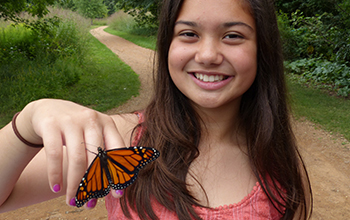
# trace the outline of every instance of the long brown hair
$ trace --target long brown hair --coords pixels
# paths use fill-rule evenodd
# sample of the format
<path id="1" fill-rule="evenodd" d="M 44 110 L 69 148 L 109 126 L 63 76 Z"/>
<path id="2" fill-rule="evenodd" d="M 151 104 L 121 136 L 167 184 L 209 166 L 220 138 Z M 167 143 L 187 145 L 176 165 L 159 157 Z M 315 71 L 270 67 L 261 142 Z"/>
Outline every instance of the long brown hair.
<path id="1" fill-rule="evenodd" d="M 243 96 L 240 111 L 240 125 L 246 133 L 248 152 L 252 167 L 259 182 L 267 196 L 279 211 L 284 214 L 282 219 L 292 219 L 298 208 L 301 208 L 301 219 L 307 219 L 311 206 L 306 198 L 306 193 L 311 193 L 308 177 L 304 185 L 303 176 L 308 176 L 297 148 L 289 120 L 289 111 L 286 96 L 287 92 L 284 78 L 282 53 L 273 0 L 244 0 L 249 4 L 252 15 L 255 19 L 257 30 L 258 54 L 258 67 L 256 79 L 251 87 Z M 187 189 L 186 178 L 190 165 L 199 154 L 198 146 L 201 135 L 200 119 L 192 107 L 187 97 L 178 90 L 171 79 L 168 68 L 168 54 L 173 35 L 174 25 L 184 0 L 166 0 L 162 2 L 157 45 L 157 66 L 155 70 L 155 89 L 153 98 L 144 113 L 145 121 L 139 125 L 145 130 L 138 145 L 155 147 L 161 154 L 160 158 L 140 171 L 138 180 L 126 190 L 126 195 L 120 200 L 125 215 L 130 217 L 129 207 L 138 213 L 140 219 L 158 219 L 153 210 L 151 200 L 154 199 L 171 211 L 175 211 L 179 219 L 200 219 L 193 209 L 193 205 L 201 206 Z M 285 212 L 279 209 L 285 208 Z M 274 184 L 265 184 L 270 182 Z"/>

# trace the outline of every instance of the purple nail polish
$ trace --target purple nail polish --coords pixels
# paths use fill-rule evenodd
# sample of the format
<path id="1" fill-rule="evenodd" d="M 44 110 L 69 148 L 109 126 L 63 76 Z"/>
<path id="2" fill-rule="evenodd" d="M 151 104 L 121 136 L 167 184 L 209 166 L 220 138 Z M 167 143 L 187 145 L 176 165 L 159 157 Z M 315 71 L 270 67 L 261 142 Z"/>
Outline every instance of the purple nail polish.
<path id="1" fill-rule="evenodd" d="M 90 199 L 92 200 L 88 201 L 87 206 L 89 208 L 94 208 L 96 206 L 97 200 L 98 199 Z"/>
<path id="2" fill-rule="evenodd" d="M 72 206 L 76 206 L 76 203 L 75 198 L 73 198 L 71 199 L 69 204 Z"/>
<path id="3" fill-rule="evenodd" d="M 118 195 L 123 195 L 123 190 L 115 190 L 115 193 Z"/>
<path id="4" fill-rule="evenodd" d="M 60 185 L 59 184 L 55 184 L 53 187 L 53 191 L 57 193 L 58 192 L 60 191 Z"/>

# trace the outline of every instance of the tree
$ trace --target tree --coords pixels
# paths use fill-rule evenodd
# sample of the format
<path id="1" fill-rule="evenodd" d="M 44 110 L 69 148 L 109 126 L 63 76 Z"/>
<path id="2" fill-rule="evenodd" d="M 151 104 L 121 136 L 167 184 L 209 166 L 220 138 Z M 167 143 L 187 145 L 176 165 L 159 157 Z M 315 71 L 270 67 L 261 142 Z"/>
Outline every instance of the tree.
<path id="1" fill-rule="evenodd" d="M 158 24 L 158 13 L 161 0 L 118 0 L 117 5 L 117 7 L 123 10 L 134 17 L 135 21 L 141 26 L 157 26 Z"/>
<path id="2" fill-rule="evenodd" d="M 18 21 L 18 14 L 21 12 L 27 12 L 31 15 L 33 16 L 37 16 L 41 19 L 44 15 L 48 14 L 49 11 L 47 7 L 54 4 L 55 0 L 29 0 L 31 1 L 25 0 L 0 0 L 0 18 L 2 18 L 5 20 L 10 20 L 16 22 Z"/>
<path id="3" fill-rule="evenodd" d="M 49 34 L 50 36 L 50 31 L 52 26 L 58 26 L 60 21 L 58 17 L 54 16 L 54 17 L 45 18 L 43 17 L 49 13 L 48 6 L 53 5 L 56 0 L 0 0 L 0 18 L 3 18 L 5 21 L 8 20 L 12 21 L 16 25 L 21 23 L 28 28 L 32 30 L 37 33 L 44 34 Z M 35 20 L 31 20 L 20 17 L 19 14 L 22 12 L 26 12 L 33 17 L 37 16 L 39 18 Z"/>
<path id="4" fill-rule="evenodd" d="M 116 7 L 116 1 L 118 0 L 103 0 L 103 3 L 107 6 L 108 12 L 108 16 L 113 14 L 114 13 L 115 13 L 117 8 Z"/>
<path id="5" fill-rule="evenodd" d="M 275 0 L 275 4 L 278 10 L 281 10 L 286 13 L 290 13 L 294 12 L 298 10 L 302 11 L 304 15 L 309 17 L 323 14 L 324 12 L 331 13 L 334 15 L 338 13 L 337 10 L 337 4 L 338 4 L 344 0 Z"/>
<path id="6" fill-rule="evenodd" d="M 93 19 L 98 18 L 102 18 L 106 16 L 108 12 L 107 6 L 103 3 L 103 0 L 75 0 L 75 4 L 77 8 L 77 11 L 85 17 L 90 18 L 91 20 L 91 25 L 93 21 Z"/>
<path id="7" fill-rule="evenodd" d="M 74 2 L 76 1 L 74 0 L 56 0 L 56 6 L 58 6 L 62 8 L 67 9 L 74 11 L 76 11 L 77 10 Z"/>

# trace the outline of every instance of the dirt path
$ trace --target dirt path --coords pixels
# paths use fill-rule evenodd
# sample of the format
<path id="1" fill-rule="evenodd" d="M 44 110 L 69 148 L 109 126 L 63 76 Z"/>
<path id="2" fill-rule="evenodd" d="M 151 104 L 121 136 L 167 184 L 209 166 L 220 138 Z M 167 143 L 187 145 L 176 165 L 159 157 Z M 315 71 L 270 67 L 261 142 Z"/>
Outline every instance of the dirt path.
<path id="1" fill-rule="evenodd" d="M 350 143 L 341 137 L 333 135 L 318 128 L 318 126 L 306 121 L 294 120 L 293 123 L 295 132 L 300 148 L 309 172 L 314 194 L 314 210 L 313 219 L 326 220 L 334 219 L 337 220 L 346 220 L 350 219 L 350 148 Z M 140 96 L 133 98 L 123 105 L 108 112 L 109 114 L 127 112 L 144 107 L 148 102 L 151 92 L 152 84 L 151 77 L 153 58 L 153 52 L 135 45 L 121 38 L 109 34 L 103 31 L 104 27 L 100 27 L 91 31 L 91 33 L 114 52 L 140 76 L 141 85 Z M 50 201 L 2 214 L 0 214 L 0 219 L 103 219 L 107 219 L 107 215 L 103 200 L 101 198 L 95 209 L 89 211 L 82 209 L 68 207 L 65 203 L 65 198 L 61 197 Z"/>

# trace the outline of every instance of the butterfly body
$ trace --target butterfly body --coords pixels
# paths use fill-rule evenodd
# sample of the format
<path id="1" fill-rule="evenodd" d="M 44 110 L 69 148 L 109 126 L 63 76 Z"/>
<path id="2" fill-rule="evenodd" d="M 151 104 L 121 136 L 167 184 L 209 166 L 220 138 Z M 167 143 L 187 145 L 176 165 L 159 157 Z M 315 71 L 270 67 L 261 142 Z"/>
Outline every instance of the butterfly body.
<path id="1" fill-rule="evenodd" d="M 135 146 L 135 147 L 115 149 L 106 151 L 99 147 L 97 155 L 87 170 L 78 188 L 75 199 L 77 207 L 81 207 L 89 200 L 93 198 L 98 198 L 106 196 L 110 192 L 111 188 L 117 190 L 123 189 L 129 186 L 136 180 L 138 172 L 147 164 L 158 158 L 159 152 L 153 148 Z"/>

